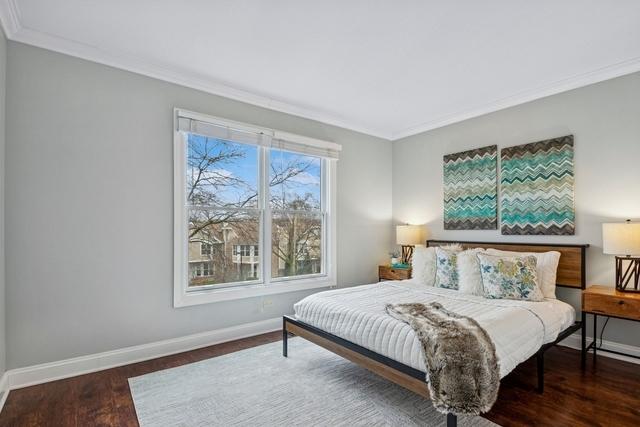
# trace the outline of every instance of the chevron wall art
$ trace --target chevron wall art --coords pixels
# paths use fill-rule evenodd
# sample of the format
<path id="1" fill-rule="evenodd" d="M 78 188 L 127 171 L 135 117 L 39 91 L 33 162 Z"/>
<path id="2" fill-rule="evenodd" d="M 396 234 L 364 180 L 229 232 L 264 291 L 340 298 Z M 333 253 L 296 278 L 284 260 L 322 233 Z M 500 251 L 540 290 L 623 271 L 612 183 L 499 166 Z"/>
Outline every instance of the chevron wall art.
<path id="1" fill-rule="evenodd" d="M 497 146 L 493 145 L 469 151 L 446 155 L 443 160 L 444 178 L 444 230 L 497 230 Z"/>
<path id="2" fill-rule="evenodd" d="M 574 184 L 574 169 L 573 165 L 574 149 L 573 135 L 512 147 L 501 149 L 501 229 L 503 235 L 575 235 Z"/>

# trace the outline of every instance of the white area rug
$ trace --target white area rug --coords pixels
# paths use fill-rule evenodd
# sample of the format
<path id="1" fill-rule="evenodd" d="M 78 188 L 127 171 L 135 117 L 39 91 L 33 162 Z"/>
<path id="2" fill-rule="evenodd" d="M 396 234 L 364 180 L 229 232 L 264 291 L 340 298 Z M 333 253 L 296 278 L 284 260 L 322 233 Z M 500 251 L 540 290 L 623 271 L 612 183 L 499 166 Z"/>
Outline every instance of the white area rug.
<path id="1" fill-rule="evenodd" d="M 265 345 L 187 365 L 129 379 L 132 394 L 139 422 L 142 427 L 171 426 L 382 426 L 440 426 L 446 424 L 446 417 L 435 410 L 430 401 L 387 381 L 348 361 L 300 338 L 289 339 L 289 358 L 282 357 L 280 342 Z M 480 417 L 459 417 L 459 426 L 497 426 Z"/>

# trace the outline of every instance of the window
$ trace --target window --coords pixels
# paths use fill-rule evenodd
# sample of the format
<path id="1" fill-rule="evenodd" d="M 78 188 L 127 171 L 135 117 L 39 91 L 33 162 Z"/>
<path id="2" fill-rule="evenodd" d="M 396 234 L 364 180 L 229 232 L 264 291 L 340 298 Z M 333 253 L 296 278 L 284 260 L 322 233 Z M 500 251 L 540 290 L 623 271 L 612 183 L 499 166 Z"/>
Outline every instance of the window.
<path id="1" fill-rule="evenodd" d="M 176 109 L 175 167 L 175 282 L 174 303 L 178 306 L 333 285 L 335 281 L 335 217 L 331 209 L 335 204 L 335 164 L 340 147 L 335 144 L 183 111 Z"/>
<path id="2" fill-rule="evenodd" d="M 213 275 L 213 263 L 209 262 L 199 262 L 195 263 L 189 263 L 189 275 L 192 281 L 198 281 L 202 277 L 207 277 Z"/>
<path id="3" fill-rule="evenodd" d="M 259 253 L 258 250 L 258 246 L 256 245 L 234 245 L 233 250 L 233 255 L 238 256 L 250 257 L 249 256 L 257 257 Z"/>
<path id="4" fill-rule="evenodd" d="M 212 253 L 212 244 L 204 242 L 201 242 L 201 254 L 202 256 L 211 255 Z"/>
<path id="5" fill-rule="evenodd" d="M 321 158 L 278 150 L 271 150 L 270 163 L 270 196 L 272 235 L 272 277 L 291 277 L 322 273 L 322 250 L 324 217 L 322 209 L 321 185 L 322 181 Z"/>
<path id="6" fill-rule="evenodd" d="M 212 259 L 215 269 L 215 274 L 210 275 L 208 280 L 190 280 L 188 287 L 219 286 L 256 280 L 259 264 L 249 268 L 245 268 L 233 259 L 231 249 L 239 242 L 247 242 L 258 244 L 261 222 L 258 206 L 258 146 L 239 143 L 205 136 L 189 132 L 186 136 L 186 171 L 185 188 L 189 238 L 220 242 L 221 250 L 216 252 Z M 190 252 L 188 261 L 192 261 Z"/>
<path id="7" fill-rule="evenodd" d="M 203 268 L 202 276 L 211 276 L 213 273 L 213 263 L 209 262 L 202 264 Z"/>

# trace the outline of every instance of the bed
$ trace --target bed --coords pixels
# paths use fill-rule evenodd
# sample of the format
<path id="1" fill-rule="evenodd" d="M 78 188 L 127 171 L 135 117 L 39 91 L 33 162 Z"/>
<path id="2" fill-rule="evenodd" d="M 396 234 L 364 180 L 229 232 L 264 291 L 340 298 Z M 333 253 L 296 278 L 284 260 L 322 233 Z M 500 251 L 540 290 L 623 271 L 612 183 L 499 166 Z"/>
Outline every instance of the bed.
<path id="1" fill-rule="evenodd" d="M 361 365 L 379 375 L 429 399 L 424 361 L 420 344 L 411 327 L 387 315 L 384 310 L 385 303 L 420 302 L 439 302 L 446 308 L 462 315 L 472 317 L 487 331 L 495 345 L 500 364 L 500 378 L 504 377 L 519 364 L 535 356 L 538 368 L 538 391 L 542 393 L 544 385 L 544 351 L 578 330 L 582 330 L 583 350 L 582 359 L 584 367 L 584 318 L 577 322 L 574 308 L 558 300 L 547 299 L 543 302 L 532 302 L 508 300 L 488 300 L 482 297 L 460 294 L 454 290 L 426 287 L 411 280 L 392 282 L 385 282 L 321 292 L 306 298 L 295 305 L 295 316 L 283 316 L 283 355 L 287 357 L 287 340 L 289 334 L 297 335 Z M 587 245 L 570 245 L 432 241 L 427 241 L 427 246 L 439 246 L 454 243 L 460 244 L 465 248 L 483 247 L 522 252 L 544 252 L 554 250 L 561 253 L 557 274 L 557 286 L 581 289 L 585 287 L 585 257 Z M 447 414 L 447 426 L 455 426 L 457 422 L 456 414 Z"/>

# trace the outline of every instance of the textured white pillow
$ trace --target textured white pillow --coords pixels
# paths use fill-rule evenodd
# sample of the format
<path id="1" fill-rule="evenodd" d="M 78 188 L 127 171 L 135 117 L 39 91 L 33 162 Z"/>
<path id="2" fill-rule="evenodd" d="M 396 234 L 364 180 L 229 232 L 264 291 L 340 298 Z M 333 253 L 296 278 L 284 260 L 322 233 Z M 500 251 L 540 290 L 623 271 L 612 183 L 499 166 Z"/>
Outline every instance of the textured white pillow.
<path id="1" fill-rule="evenodd" d="M 483 296 L 483 286 L 480 268 L 480 261 L 476 255 L 480 253 L 484 253 L 484 249 L 480 248 L 474 248 L 458 253 L 457 262 L 459 281 L 459 285 L 458 289 L 460 293 Z"/>
<path id="2" fill-rule="evenodd" d="M 414 249 L 412 260 L 412 278 L 418 282 L 427 286 L 435 286 L 436 266 L 436 259 L 435 248 L 419 246 Z"/>
<path id="3" fill-rule="evenodd" d="M 440 246 L 440 248 L 446 250 L 450 252 L 455 252 L 455 253 L 463 251 L 463 249 L 462 245 L 455 243 L 451 244 L 445 245 L 444 246 Z"/>
<path id="4" fill-rule="evenodd" d="M 506 251 L 489 248 L 485 252 L 490 255 L 507 256 L 523 256 L 532 255 L 536 257 L 537 263 L 536 269 L 538 282 L 544 296 L 546 298 L 557 299 L 555 294 L 557 270 L 561 253 L 556 251 L 542 252 L 526 252 Z"/>

